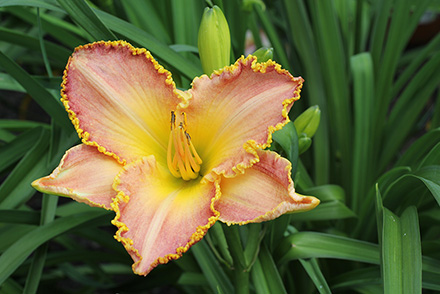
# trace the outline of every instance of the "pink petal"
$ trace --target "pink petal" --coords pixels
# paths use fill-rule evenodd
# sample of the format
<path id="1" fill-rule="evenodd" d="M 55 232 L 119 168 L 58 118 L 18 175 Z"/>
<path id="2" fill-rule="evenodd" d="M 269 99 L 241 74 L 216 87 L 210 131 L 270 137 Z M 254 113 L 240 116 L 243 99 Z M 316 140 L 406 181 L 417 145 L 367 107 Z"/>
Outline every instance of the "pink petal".
<path id="1" fill-rule="evenodd" d="M 112 223 L 119 228 L 115 237 L 118 241 L 122 242 L 134 261 L 133 268 L 134 272 L 141 275 L 146 275 L 156 266 L 178 258 L 205 235 L 207 230 L 214 224 L 218 217 L 218 213 L 213 210 L 214 201 L 218 198 L 219 191 L 214 183 L 201 184 L 197 181 L 186 182 L 171 175 L 168 171 L 157 164 L 153 156 L 145 157 L 126 166 L 115 182 L 115 188 L 120 193 L 112 206 L 118 215 Z"/>
<path id="2" fill-rule="evenodd" d="M 310 196 L 303 196 L 296 193 L 293 187 L 293 183 L 290 178 L 291 166 L 290 162 L 274 152 L 258 150 L 260 161 L 245 171 L 245 173 L 232 178 L 223 178 L 220 184 L 222 195 L 214 208 L 220 212 L 220 220 L 228 224 L 241 224 L 260 222 L 274 219 L 285 213 L 301 212 L 311 210 L 319 204 L 319 200 Z"/>
<path id="3" fill-rule="evenodd" d="M 62 99 L 72 121 L 85 144 L 99 146 L 100 151 L 113 156 L 121 162 L 129 162 L 142 156 L 153 154 L 165 156 L 170 128 L 170 113 L 182 100 L 177 93 L 170 73 L 157 63 L 146 49 L 138 49 L 123 41 L 107 42 L 102 41 L 78 47 L 69 60 L 64 76 Z"/>
<path id="4" fill-rule="evenodd" d="M 70 197 L 79 202 L 85 203 L 91 206 L 101 207 L 107 209 L 111 209 L 112 198 L 116 197 L 116 193 L 112 188 L 112 184 L 115 177 L 122 169 L 122 165 L 118 163 L 115 159 L 99 152 L 96 148 L 81 144 L 68 150 L 62 159 L 58 167 L 53 171 L 51 175 L 35 180 L 31 185 L 36 189 L 44 193 Z"/>
<path id="5" fill-rule="evenodd" d="M 193 96 L 189 106 L 183 110 L 187 113 L 188 131 L 203 161 L 202 171 L 208 180 L 212 181 L 216 178 L 216 174 L 222 174 L 227 177 L 231 177 L 258 161 L 255 148 L 266 148 L 271 141 L 271 134 L 288 122 L 288 113 L 294 101 L 298 99 L 303 79 L 293 77 L 279 65 L 272 61 L 257 64 L 255 57 L 251 56 L 247 58 L 241 58 L 235 64 L 220 71 L 216 71 L 211 77 L 203 76 L 194 80 L 192 88 L 185 94 Z M 214 173 L 210 173 L 213 169 Z"/>

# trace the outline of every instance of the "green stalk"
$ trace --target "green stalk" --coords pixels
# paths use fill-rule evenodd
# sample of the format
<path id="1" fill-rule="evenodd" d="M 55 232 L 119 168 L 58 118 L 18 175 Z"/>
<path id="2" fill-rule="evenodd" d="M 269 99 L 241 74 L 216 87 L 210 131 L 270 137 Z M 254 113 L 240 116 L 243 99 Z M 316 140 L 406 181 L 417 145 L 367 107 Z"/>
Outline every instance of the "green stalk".
<path id="1" fill-rule="evenodd" d="M 235 294 L 249 294 L 249 281 L 250 275 L 247 269 L 244 253 L 243 246 L 242 247 L 239 231 L 239 227 L 236 225 L 225 228 L 225 234 L 233 261 L 234 267 L 234 274 Z"/>
<path id="2" fill-rule="evenodd" d="M 222 226 L 220 222 L 217 222 L 214 226 L 210 228 L 209 233 L 217 242 L 219 248 L 220 254 L 221 252 L 222 257 L 228 266 L 231 266 L 233 263 L 233 261 L 229 251 L 228 252 L 228 247 L 225 236 Z"/>

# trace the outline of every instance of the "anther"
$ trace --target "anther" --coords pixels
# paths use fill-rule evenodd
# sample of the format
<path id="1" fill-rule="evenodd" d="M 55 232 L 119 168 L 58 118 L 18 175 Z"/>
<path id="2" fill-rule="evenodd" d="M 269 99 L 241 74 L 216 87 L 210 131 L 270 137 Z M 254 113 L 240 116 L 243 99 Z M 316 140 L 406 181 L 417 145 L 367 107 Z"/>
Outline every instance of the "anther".
<path id="1" fill-rule="evenodd" d="M 176 116 L 174 111 L 171 111 L 171 128 L 167 152 L 167 164 L 169 169 L 173 176 L 186 180 L 196 179 L 200 170 L 200 165 L 202 164 L 202 160 L 196 151 L 194 146 L 191 141 L 191 137 L 187 131 L 186 113 L 182 112 L 182 121 L 180 121 L 178 126 L 176 129 Z"/>
<path id="2" fill-rule="evenodd" d="M 172 131 L 175 127 L 175 122 L 176 118 L 175 113 L 174 111 L 171 111 L 171 129 Z"/>

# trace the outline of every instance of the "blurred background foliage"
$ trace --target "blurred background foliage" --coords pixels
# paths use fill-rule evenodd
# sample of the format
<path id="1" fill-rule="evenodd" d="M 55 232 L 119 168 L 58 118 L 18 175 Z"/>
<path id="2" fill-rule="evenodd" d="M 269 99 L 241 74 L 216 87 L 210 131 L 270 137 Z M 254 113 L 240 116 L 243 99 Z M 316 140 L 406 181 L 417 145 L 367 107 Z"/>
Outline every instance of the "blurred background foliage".
<path id="1" fill-rule="evenodd" d="M 411 1 L 407 0 L 279 0 L 273 1 L 123 0 L 0 0 L 0 293 L 233 293 L 242 291 L 233 281 L 240 269 L 248 273 L 250 293 L 423 293 L 440 291 L 440 17 L 440 2 L 436 0 Z M 273 59 L 293 74 L 305 78 L 301 101 L 296 102 L 290 114 L 292 121 L 308 107 L 317 105 L 321 112 L 319 128 L 308 151 L 310 136 L 290 124 L 274 135 L 274 148 L 293 162 L 295 187 L 299 193 L 316 196 L 322 201 L 319 207 L 307 213 L 283 216 L 274 221 L 235 228 L 216 224 L 205 238 L 179 260 L 159 267 L 146 277 L 138 277 L 131 272 L 131 259 L 120 244 L 113 239 L 112 213 L 53 196 L 39 194 L 29 185 L 33 180 L 50 173 L 68 148 L 80 142 L 59 100 L 61 76 L 70 54 L 76 46 L 98 40 L 127 40 L 135 46 L 147 48 L 171 72 L 178 87 L 188 88 L 192 79 L 202 74 L 197 45 L 197 33 L 203 11 L 208 4 L 216 4 L 222 9 L 229 24 L 232 42 L 231 63 L 237 58 L 264 46 L 273 48 Z M 229 234 L 238 234 L 242 244 L 230 244 Z M 231 256 L 233 246 L 239 246 L 242 256 Z"/>

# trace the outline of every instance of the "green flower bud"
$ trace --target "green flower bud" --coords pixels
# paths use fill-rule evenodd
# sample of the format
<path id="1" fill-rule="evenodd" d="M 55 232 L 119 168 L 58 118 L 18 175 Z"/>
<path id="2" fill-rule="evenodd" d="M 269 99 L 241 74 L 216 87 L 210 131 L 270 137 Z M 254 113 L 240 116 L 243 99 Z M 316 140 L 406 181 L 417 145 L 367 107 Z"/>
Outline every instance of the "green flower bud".
<path id="1" fill-rule="evenodd" d="M 261 10 L 265 11 L 266 7 L 263 1 L 261 0 L 243 0 L 242 5 L 243 10 L 249 12 L 250 12 L 253 10 L 253 6 L 256 5 L 260 6 Z"/>
<path id="2" fill-rule="evenodd" d="M 225 66 L 230 65 L 230 56 L 231 42 L 228 24 L 222 11 L 217 5 L 212 8 L 205 8 L 199 29 L 198 38 L 198 45 L 199 53 L 203 69 L 204 72 L 209 75 L 214 71 L 224 67 Z"/>
<path id="3" fill-rule="evenodd" d="M 306 151 L 308 150 L 311 145 L 312 141 L 311 138 L 304 136 L 306 137 L 300 137 L 298 140 L 298 154 L 300 155 Z"/>
<path id="4" fill-rule="evenodd" d="M 296 118 L 294 122 L 295 127 L 299 136 L 303 133 L 308 137 L 311 139 L 316 132 L 320 122 L 320 115 L 321 113 L 319 107 L 316 105 L 309 108 Z"/>
<path id="5" fill-rule="evenodd" d="M 252 55 L 257 57 L 257 61 L 260 62 L 264 62 L 270 60 L 268 59 L 273 59 L 273 48 L 271 48 L 261 47 L 253 53 L 252 54 Z"/>

